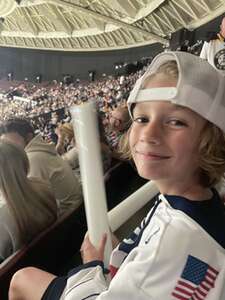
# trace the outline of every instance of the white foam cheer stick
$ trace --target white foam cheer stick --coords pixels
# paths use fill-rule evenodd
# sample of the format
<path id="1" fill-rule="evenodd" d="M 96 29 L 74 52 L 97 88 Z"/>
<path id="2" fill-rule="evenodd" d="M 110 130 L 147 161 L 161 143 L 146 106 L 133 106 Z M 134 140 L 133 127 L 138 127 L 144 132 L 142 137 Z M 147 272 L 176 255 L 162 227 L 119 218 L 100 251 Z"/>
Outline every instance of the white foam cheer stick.
<path id="1" fill-rule="evenodd" d="M 111 210 L 108 214 L 109 222 L 112 232 L 116 231 L 119 227 L 125 223 L 138 211 L 154 197 L 159 191 L 153 181 L 149 182 L 148 182 L 141 187 L 131 195 L 129 196 L 119 204 Z"/>
<path id="2" fill-rule="evenodd" d="M 78 106 L 73 106 L 70 110 L 72 117 L 76 140 L 78 148 L 80 169 L 82 182 L 85 206 L 89 237 L 94 246 L 98 246 L 103 233 L 107 233 L 110 238 L 107 239 L 105 250 L 104 263 L 106 267 L 109 265 L 109 260 L 112 249 L 112 245 L 111 240 L 107 214 L 106 196 L 104 182 L 102 162 L 101 156 L 100 143 L 98 128 L 96 107 L 94 102 L 88 102 Z"/>

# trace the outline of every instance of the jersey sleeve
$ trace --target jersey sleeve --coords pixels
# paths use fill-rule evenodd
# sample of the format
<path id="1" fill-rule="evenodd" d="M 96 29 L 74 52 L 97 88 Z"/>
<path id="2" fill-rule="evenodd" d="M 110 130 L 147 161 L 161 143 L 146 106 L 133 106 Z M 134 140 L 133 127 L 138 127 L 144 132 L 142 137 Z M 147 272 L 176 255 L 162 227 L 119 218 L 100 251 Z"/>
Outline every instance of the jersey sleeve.
<path id="1" fill-rule="evenodd" d="M 95 300 L 110 300 L 121 299 L 126 300 L 130 299 L 149 300 L 154 300 L 135 284 L 136 276 L 134 272 L 130 277 L 127 271 L 121 273 L 114 277 L 114 278 L 109 285 L 107 279 L 103 272 L 102 266 L 98 264 L 94 265 L 95 261 L 91 266 L 86 266 L 79 271 L 68 279 L 66 288 L 63 299 L 66 300 L 82 300 L 86 299 Z"/>

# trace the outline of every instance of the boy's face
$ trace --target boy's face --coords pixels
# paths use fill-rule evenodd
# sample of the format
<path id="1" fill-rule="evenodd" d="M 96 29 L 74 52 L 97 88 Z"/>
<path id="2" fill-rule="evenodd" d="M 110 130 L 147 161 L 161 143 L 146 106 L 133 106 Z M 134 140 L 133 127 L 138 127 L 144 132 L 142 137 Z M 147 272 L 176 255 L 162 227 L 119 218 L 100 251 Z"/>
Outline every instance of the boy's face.
<path id="1" fill-rule="evenodd" d="M 167 101 L 150 101 L 136 104 L 133 113 L 133 123 L 131 129 L 129 141 L 133 158 L 140 176 L 150 180 L 155 180 L 157 182 L 171 186 L 182 185 L 188 186 L 190 184 L 199 180 L 198 152 L 198 148 L 200 140 L 200 134 L 206 122 L 202 117 L 189 109 L 171 103 Z M 153 80 L 146 88 L 164 86 L 174 86 L 177 84 L 165 80 L 160 83 Z"/>

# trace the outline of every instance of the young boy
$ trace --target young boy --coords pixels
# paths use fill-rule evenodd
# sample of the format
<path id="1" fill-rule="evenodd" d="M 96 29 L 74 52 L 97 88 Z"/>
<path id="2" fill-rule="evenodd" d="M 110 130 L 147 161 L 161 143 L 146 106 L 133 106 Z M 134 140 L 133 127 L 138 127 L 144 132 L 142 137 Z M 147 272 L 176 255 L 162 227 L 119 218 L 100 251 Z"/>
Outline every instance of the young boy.
<path id="1" fill-rule="evenodd" d="M 48 273 L 32 268 L 22 270 L 16 273 L 11 284 L 10 299 L 62 299 L 131 300 L 169 300 L 173 299 L 188 300 L 220 300 L 225 299 L 225 216 L 223 203 L 214 187 L 222 178 L 225 170 L 225 79 L 208 63 L 190 54 L 182 52 L 167 52 L 157 56 L 145 73 L 137 82 L 128 100 L 128 105 L 133 122 L 128 132 L 129 148 L 125 150 L 127 157 L 131 155 L 141 176 L 154 181 L 161 192 L 154 206 L 138 228 L 114 250 L 111 256 L 111 282 L 107 284 L 104 267 L 102 262 L 106 237 L 104 236 L 98 248 L 94 247 L 86 236 L 81 249 L 84 265 L 74 269 L 65 277 L 56 277 Z"/>

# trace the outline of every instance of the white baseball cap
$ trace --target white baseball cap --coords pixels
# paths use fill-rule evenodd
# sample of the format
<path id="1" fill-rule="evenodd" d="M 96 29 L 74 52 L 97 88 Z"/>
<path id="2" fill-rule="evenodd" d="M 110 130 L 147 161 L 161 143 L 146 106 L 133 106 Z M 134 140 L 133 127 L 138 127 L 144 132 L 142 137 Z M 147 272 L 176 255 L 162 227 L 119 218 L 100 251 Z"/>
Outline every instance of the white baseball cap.
<path id="1" fill-rule="evenodd" d="M 142 77 L 138 79 L 128 99 L 128 108 L 131 115 L 131 106 L 133 103 L 153 101 L 169 101 L 175 104 L 189 108 L 216 125 L 225 132 L 225 77 L 222 75 L 206 61 L 194 55 L 184 52 L 175 51 L 177 52 L 164 52 L 156 56 Z M 142 86 L 146 78 L 150 75 L 155 73 L 161 65 L 172 60 L 177 61 L 178 71 L 178 79 L 176 87 L 164 87 L 143 89 Z"/>

